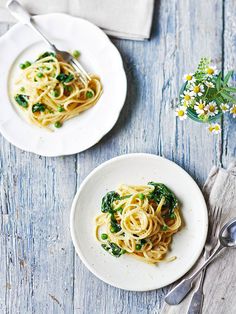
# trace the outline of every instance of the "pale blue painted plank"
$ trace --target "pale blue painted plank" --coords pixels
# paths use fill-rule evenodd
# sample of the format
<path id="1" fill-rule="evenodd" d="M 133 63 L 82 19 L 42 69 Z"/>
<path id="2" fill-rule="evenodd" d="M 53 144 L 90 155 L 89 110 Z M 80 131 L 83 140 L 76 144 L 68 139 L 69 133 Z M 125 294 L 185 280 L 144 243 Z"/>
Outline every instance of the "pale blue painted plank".
<path id="1" fill-rule="evenodd" d="M 116 126 L 98 145 L 79 155 L 78 162 L 80 169 L 78 185 L 91 170 L 102 162 L 117 155 L 132 152 L 146 152 L 160 154 L 175 161 L 192 174 L 201 185 L 203 183 L 213 163 L 218 163 L 220 152 L 220 138 L 215 138 L 208 134 L 205 126 L 190 121 L 184 124 L 175 121 L 174 108 L 182 76 L 185 71 L 193 69 L 197 64 L 201 56 L 211 55 L 219 61 L 221 57 L 221 37 L 222 25 L 216 22 L 222 19 L 221 1 L 212 1 L 208 3 L 199 1 L 193 12 L 193 1 L 166 1 L 161 3 L 159 17 L 156 9 L 154 23 L 154 32 L 152 40 L 147 42 L 130 42 L 114 40 L 123 57 L 128 79 L 128 94 L 126 103 Z M 160 309 L 166 289 L 143 293 L 125 292 L 111 287 L 103 283 L 88 272 L 77 257 L 75 257 L 75 296 L 75 308 L 78 308 L 78 313 L 125 313 L 129 314 L 144 313 L 158 313 Z M 207 40 L 211 40 L 209 44 L 203 44 L 196 50 L 195 44 L 201 40 L 203 30 L 197 32 L 204 23 L 210 28 L 205 36 Z M 208 12 L 213 12 L 216 23 L 210 24 L 206 19 Z M 218 41 L 211 41 L 212 28 Z M 190 29 L 185 29 L 185 25 L 191 25 Z M 194 36 L 196 41 L 191 41 Z"/>
<path id="2" fill-rule="evenodd" d="M 207 1 L 198 1 L 198 5 L 193 1 L 176 0 L 156 3 L 152 41 L 137 42 L 113 40 L 120 50 L 123 57 L 128 78 L 128 95 L 126 104 L 114 129 L 98 144 L 80 155 L 61 158 L 40 158 L 34 155 L 22 152 L 14 148 L 1 138 L 1 154 L 0 158 L 1 172 L 0 184 L 1 202 L 1 226 L 0 251 L 1 261 L 0 288 L 0 311 L 11 313 L 100 313 L 115 314 L 158 313 L 167 288 L 145 293 L 126 292 L 108 286 L 90 274 L 75 255 L 69 235 L 69 214 L 71 202 L 77 186 L 91 170 L 102 162 L 117 155 L 132 152 L 147 152 L 160 154 L 175 161 L 189 171 L 199 183 L 203 183 L 211 166 L 220 163 L 221 157 L 226 164 L 235 152 L 235 134 L 228 131 L 236 123 L 231 119 L 222 139 L 208 135 L 204 127 L 190 121 L 184 124 L 176 123 L 173 109 L 183 73 L 195 66 L 202 55 L 209 55 L 214 57 L 220 67 L 222 55 L 222 15 L 223 1 L 219 0 Z M 230 61 L 230 67 L 235 66 L 234 53 L 235 48 L 230 37 L 225 36 L 225 58 Z M 235 10 L 230 10 L 233 1 L 225 1 L 228 8 L 225 13 L 235 19 Z M 1 29 L 2 34 L 8 29 L 5 24 Z M 227 30 L 234 29 L 229 21 Z"/>

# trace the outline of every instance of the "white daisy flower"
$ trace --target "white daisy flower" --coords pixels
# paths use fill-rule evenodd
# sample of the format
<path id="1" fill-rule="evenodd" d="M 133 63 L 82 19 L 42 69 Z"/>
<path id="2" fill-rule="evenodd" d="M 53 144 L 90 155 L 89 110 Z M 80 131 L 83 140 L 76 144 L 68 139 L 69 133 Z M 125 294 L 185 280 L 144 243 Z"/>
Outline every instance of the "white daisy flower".
<path id="1" fill-rule="evenodd" d="M 219 134 L 221 131 L 221 126 L 217 123 L 213 123 L 215 124 L 210 124 L 208 128 L 209 131 L 214 134 Z"/>
<path id="2" fill-rule="evenodd" d="M 184 106 L 181 106 L 177 108 L 176 111 L 176 116 L 181 120 L 185 120 L 187 117 L 186 110 L 188 109 Z"/>
<path id="3" fill-rule="evenodd" d="M 221 109 L 223 113 L 230 111 L 229 110 L 229 105 L 227 104 L 222 103 L 220 106 Z"/>
<path id="4" fill-rule="evenodd" d="M 184 92 L 180 97 L 182 98 L 182 102 L 186 104 L 184 105 L 189 104 L 189 102 L 192 102 L 190 101 L 194 99 L 194 98 L 190 91 L 184 91 Z"/>
<path id="5" fill-rule="evenodd" d="M 194 96 L 202 96 L 202 95 L 204 91 L 204 86 L 201 84 L 197 85 L 195 85 L 191 86 L 191 95 Z"/>
<path id="6" fill-rule="evenodd" d="M 193 73 L 188 73 L 190 74 L 185 74 L 183 78 L 184 81 L 187 82 L 195 82 L 195 77 L 194 79 Z"/>
<path id="7" fill-rule="evenodd" d="M 194 107 L 195 110 L 198 115 L 202 115 L 206 113 L 207 112 L 206 103 L 205 101 L 200 100 L 198 103 L 197 101 Z"/>
<path id="8" fill-rule="evenodd" d="M 218 109 L 217 104 L 213 101 L 209 103 L 206 107 L 206 108 L 208 112 L 209 116 L 214 116 L 218 113 Z"/>
<path id="9" fill-rule="evenodd" d="M 211 65 L 207 67 L 206 72 L 206 73 L 208 77 L 212 77 L 214 75 L 218 74 L 218 72 L 216 66 L 212 65 Z"/>
<path id="10" fill-rule="evenodd" d="M 233 118 L 236 118 L 236 104 L 235 104 L 231 107 L 230 112 L 233 116 Z"/>
<path id="11" fill-rule="evenodd" d="M 208 88 L 213 88 L 216 86 L 211 82 L 206 81 L 205 84 Z"/>

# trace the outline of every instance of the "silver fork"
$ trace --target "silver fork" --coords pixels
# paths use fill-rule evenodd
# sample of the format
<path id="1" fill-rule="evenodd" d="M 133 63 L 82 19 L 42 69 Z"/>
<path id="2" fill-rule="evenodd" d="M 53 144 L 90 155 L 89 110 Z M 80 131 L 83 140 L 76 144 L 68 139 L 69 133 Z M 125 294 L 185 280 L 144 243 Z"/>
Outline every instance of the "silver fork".
<path id="1" fill-rule="evenodd" d="M 33 18 L 18 1 L 14 0 L 9 0 L 11 1 L 8 1 L 6 6 L 14 17 L 24 24 L 27 25 L 33 30 L 45 41 L 47 45 L 49 45 L 50 49 L 58 55 L 66 62 L 70 63 L 75 69 L 77 71 L 81 81 L 86 85 L 91 79 L 89 75 L 84 69 L 77 59 L 73 57 L 70 53 L 57 49 L 55 45 L 50 42 L 41 31 L 37 28 L 33 22 Z"/>
<path id="2" fill-rule="evenodd" d="M 192 288 L 194 278 L 190 277 L 188 278 L 183 280 L 166 295 L 165 299 L 166 303 L 170 304 L 171 305 L 176 305 L 180 303 L 186 296 Z M 209 230 L 208 236 L 205 247 L 204 247 L 206 254 L 210 254 L 211 250 L 214 248 L 217 243 L 217 233 L 219 229 L 219 224 L 222 211 L 223 210 L 219 208 L 215 208 L 209 218 L 213 223 L 212 226 L 211 230 Z M 202 282 L 204 278 L 203 276 L 202 280 Z M 213 238 L 210 237 L 212 236 Z"/>
<path id="3" fill-rule="evenodd" d="M 216 207 L 211 212 L 209 216 L 209 221 L 213 222 L 212 223 L 211 230 L 209 230 L 208 235 L 207 241 L 205 245 L 204 252 L 204 260 L 208 259 L 213 248 L 216 246 L 220 227 L 220 220 L 222 212 L 222 208 Z M 205 279 L 206 268 L 204 268 L 201 273 L 201 275 L 198 286 L 193 295 L 191 300 L 187 314 L 200 314 L 202 313 L 202 309 L 204 297 L 203 290 L 204 279 Z"/>

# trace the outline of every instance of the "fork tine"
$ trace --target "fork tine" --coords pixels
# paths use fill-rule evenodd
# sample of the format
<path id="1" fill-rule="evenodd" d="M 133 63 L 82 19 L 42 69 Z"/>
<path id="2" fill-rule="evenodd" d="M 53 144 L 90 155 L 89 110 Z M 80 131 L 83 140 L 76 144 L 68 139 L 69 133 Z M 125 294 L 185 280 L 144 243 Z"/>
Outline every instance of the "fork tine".
<path id="1" fill-rule="evenodd" d="M 213 208 L 211 217 L 212 221 L 212 224 L 210 232 L 210 237 L 214 239 L 215 238 L 217 237 L 220 226 L 220 221 L 222 212 L 222 208 L 217 206 L 218 207 L 214 207 L 214 210 Z"/>
<path id="2" fill-rule="evenodd" d="M 215 236 L 216 229 L 219 221 L 219 208 L 220 207 L 216 206 L 210 211 L 209 216 L 210 226 L 208 236 L 208 241 L 212 241 L 212 238 L 216 237 Z"/>
<path id="3" fill-rule="evenodd" d="M 87 85 L 87 81 L 81 73 L 79 73 L 77 69 L 74 70 L 76 70 L 78 74 L 80 79 L 84 85 Z M 74 66 L 74 68 L 75 68 L 75 67 Z"/>
<path id="4" fill-rule="evenodd" d="M 85 78 L 89 81 L 91 80 L 90 76 L 88 74 L 77 60 L 73 59 L 71 59 L 71 63 L 73 63 L 75 67 L 77 67 L 81 73 L 85 76 Z"/>
<path id="5" fill-rule="evenodd" d="M 216 224 L 214 236 L 217 236 L 220 228 L 220 223 L 222 211 L 222 208 L 219 208 L 217 214 L 217 220 L 216 218 L 217 223 Z"/>

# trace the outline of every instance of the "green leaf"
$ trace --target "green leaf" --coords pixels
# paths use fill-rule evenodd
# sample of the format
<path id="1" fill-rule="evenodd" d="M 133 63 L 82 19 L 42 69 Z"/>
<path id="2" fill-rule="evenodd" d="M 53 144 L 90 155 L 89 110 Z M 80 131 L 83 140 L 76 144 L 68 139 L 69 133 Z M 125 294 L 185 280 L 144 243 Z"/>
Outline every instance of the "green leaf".
<path id="1" fill-rule="evenodd" d="M 74 76 L 71 74 L 68 75 L 64 73 L 60 73 L 56 78 L 57 80 L 64 83 L 68 83 L 74 79 Z"/>
<path id="2" fill-rule="evenodd" d="M 226 87 L 222 90 L 229 92 L 236 93 L 236 87 Z"/>
<path id="3" fill-rule="evenodd" d="M 40 60 L 47 57 L 51 56 L 55 58 L 56 57 L 55 53 L 51 52 L 46 52 L 42 54 L 41 54 L 36 61 Z M 54 60 L 49 60 L 46 62 L 50 62 Z"/>
<path id="4" fill-rule="evenodd" d="M 37 103 L 32 106 L 32 111 L 33 113 L 38 112 L 44 112 L 46 108 L 46 106 L 45 105 L 40 103 Z"/>
<path id="5" fill-rule="evenodd" d="M 164 206 L 168 207 L 169 209 L 169 214 L 170 216 L 173 212 L 174 208 L 178 205 L 178 201 L 174 193 L 162 183 L 148 182 L 148 185 L 151 185 L 155 187 L 155 189 L 150 193 L 149 198 L 149 199 L 153 200 L 158 203 L 161 201 L 162 197 L 165 197 L 165 201 Z"/>
<path id="6" fill-rule="evenodd" d="M 108 244 L 101 244 L 102 248 L 107 251 L 112 255 L 116 257 L 120 257 L 121 255 L 126 253 L 126 251 L 122 249 L 116 244 L 112 242 L 108 241 Z"/>
<path id="7" fill-rule="evenodd" d="M 223 85 L 226 86 L 229 80 L 233 74 L 233 71 L 229 71 L 224 78 L 224 80 Z"/>
<path id="8" fill-rule="evenodd" d="M 28 106 L 28 100 L 29 96 L 21 94 L 17 94 L 15 97 L 16 102 L 21 106 L 25 108 L 29 107 Z"/>
<path id="9" fill-rule="evenodd" d="M 216 87 L 217 91 L 219 91 L 221 86 L 221 81 L 222 73 L 221 71 L 218 75 L 217 79 L 216 80 Z"/>
<path id="10" fill-rule="evenodd" d="M 112 220 L 111 218 L 111 227 L 115 228 L 114 229 L 115 234 L 116 233 L 120 231 L 121 229 L 121 228 L 120 224 L 116 223 L 118 222 L 116 221 L 114 215 Z"/>
<path id="11" fill-rule="evenodd" d="M 197 68 L 197 72 L 200 73 L 204 73 L 206 68 L 208 67 L 211 61 L 211 59 L 207 58 L 201 58 Z"/>
<path id="12" fill-rule="evenodd" d="M 108 192 L 102 199 L 101 210 L 104 214 L 106 212 L 113 213 L 113 208 L 112 204 L 115 200 L 119 200 L 120 199 L 120 195 L 116 192 L 115 191 L 112 191 Z"/>
<path id="13" fill-rule="evenodd" d="M 236 98 L 232 97 L 229 93 L 223 91 L 220 93 L 223 98 L 228 101 L 234 103 L 236 103 Z"/>

